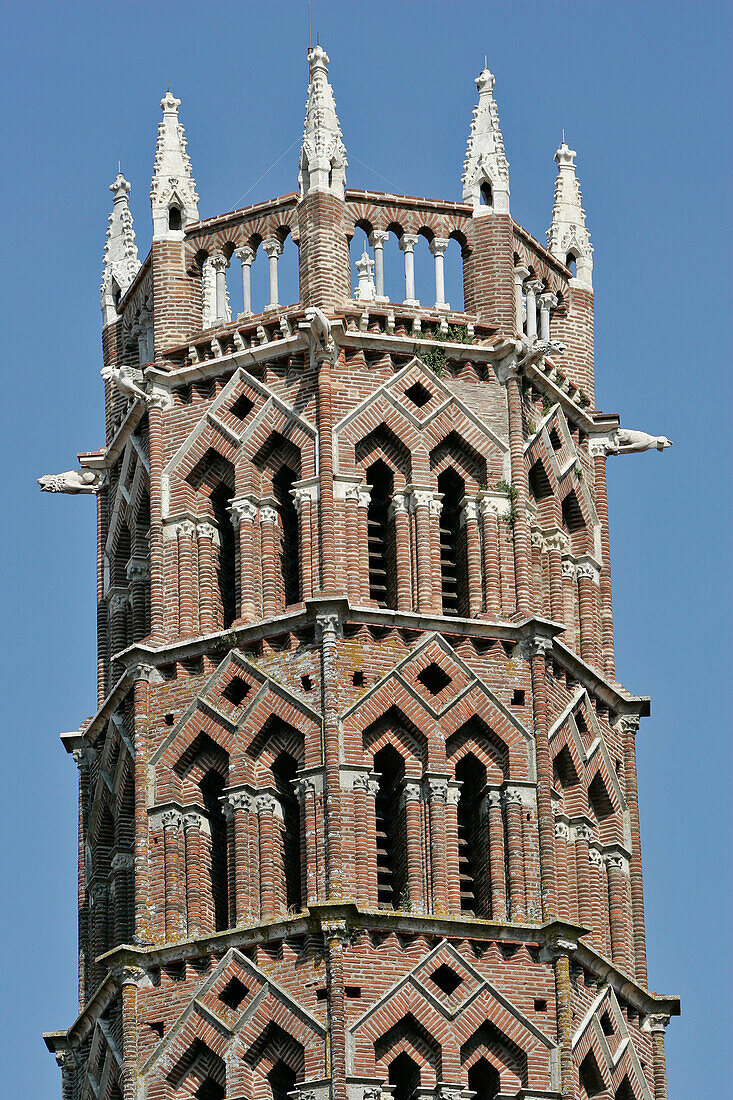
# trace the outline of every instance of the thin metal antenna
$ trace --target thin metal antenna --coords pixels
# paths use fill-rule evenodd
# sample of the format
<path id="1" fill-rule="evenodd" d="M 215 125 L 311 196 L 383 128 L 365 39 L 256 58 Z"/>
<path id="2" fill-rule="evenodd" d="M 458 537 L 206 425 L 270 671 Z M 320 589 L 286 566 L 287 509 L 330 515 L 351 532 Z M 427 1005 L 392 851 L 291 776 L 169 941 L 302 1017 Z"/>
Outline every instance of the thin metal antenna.
<path id="1" fill-rule="evenodd" d="M 310 51 L 312 48 L 312 41 L 311 18 L 311 0 L 309 0 L 308 5 L 308 50 Z"/>
<path id="2" fill-rule="evenodd" d="M 565 130 L 563 126 L 562 131 L 562 139 L 563 145 L 565 142 Z"/>
<path id="3" fill-rule="evenodd" d="M 122 161 L 118 160 L 118 174 L 121 174 L 121 162 Z"/>
<path id="4" fill-rule="evenodd" d="M 486 53 L 485 56 L 485 62 L 484 67 L 485 69 L 488 68 L 487 57 Z"/>

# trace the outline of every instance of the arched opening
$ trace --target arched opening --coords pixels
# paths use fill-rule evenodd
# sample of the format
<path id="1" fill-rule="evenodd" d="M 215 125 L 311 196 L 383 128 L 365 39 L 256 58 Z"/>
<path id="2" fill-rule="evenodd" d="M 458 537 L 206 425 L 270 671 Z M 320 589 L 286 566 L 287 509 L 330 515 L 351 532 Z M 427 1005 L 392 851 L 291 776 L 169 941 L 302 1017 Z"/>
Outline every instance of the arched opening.
<path id="1" fill-rule="evenodd" d="M 457 616 L 463 612 L 467 594 L 467 587 L 464 574 L 465 551 L 462 545 L 461 518 L 461 508 L 465 492 L 464 482 L 454 470 L 450 468 L 438 476 L 438 490 L 443 496 L 439 525 L 440 535 L 442 606 L 443 615 Z"/>
<path id="2" fill-rule="evenodd" d="M 577 261 L 576 257 L 571 251 L 566 257 L 566 266 L 570 269 L 571 277 L 576 277 Z"/>
<path id="3" fill-rule="evenodd" d="M 614 1100 L 635 1100 L 635 1096 L 629 1080 L 628 1076 L 625 1076 L 620 1085 L 614 1094 Z"/>
<path id="4" fill-rule="evenodd" d="M 490 181 L 485 180 L 481 183 L 480 190 L 480 205 L 491 208 L 493 205 L 493 190 Z"/>
<path id="5" fill-rule="evenodd" d="M 226 782 L 216 770 L 210 769 L 200 782 L 200 790 L 210 829 L 210 879 L 214 918 L 214 931 L 222 931 L 228 927 L 228 873 L 227 828 L 221 801 Z"/>
<path id="6" fill-rule="evenodd" d="M 394 583 L 394 560 L 392 523 L 389 515 L 394 485 L 394 478 L 392 472 L 383 460 L 379 459 L 366 470 L 366 479 L 370 489 L 370 500 L 367 513 L 370 598 L 381 607 L 393 607 L 395 602 Z"/>
<path id="7" fill-rule="evenodd" d="M 449 240 L 449 244 L 444 256 L 444 276 L 445 298 L 454 311 L 464 311 L 464 291 L 463 268 L 465 245 L 465 239 L 452 236 Z"/>
<path id="8" fill-rule="evenodd" d="M 485 879 L 487 827 L 482 828 L 480 807 L 486 785 L 486 769 L 474 755 L 468 754 L 456 765 L 456 778 L 461 784 L 457 813 L 458 847 L 458 862 L 461 911 L 482 916 L 488 911 Z"/>
<path id="9" fill-rule="evenodd" d="M 279 1060 L 267 1075 L 267 1080 L 269 1084 L 272 1095 L 272 1100 L 288 1100 L 288 1093 L 294 1089 L 297 1082 L 297 1076 L 294 1070 L 286 1065 L 284 1061 Z"/>
<path id="10" fill-rule="evenodd" d="M 197 1100 L 225 1100 L 226 1092 L 224 1087 L 211 1077 L 207 1077 L 198 1088 L 194 1094 Z"/>
<path id="11" fill-rule="evenodd" d="M 175 206 L 170 206 L 168 213 L 168 227 L 170 231 L 180 231 L 182 228 L 182 214 L 181 209 Z"/>
<path id="12" fill-rule="evenodd" d="M 389 1067 L 388 1076 L 389 1083 L 392 1088 L 392 1100 L 414 1100 L 421 1083 L 420 1071 L 418 1066 L 407 1053 L 401 1052 L 392 1062 Z"/>
<path id="13" fill-rule="evenodd" d="M 278 295 L 281 306 L 296 305 L 300 299 L 299 276 L 299 249 L 286 227 L 282 227 L 277 230 L 277 235 L 282 241 L 283 250 L 278 261 Z"/>
<path id="14" fill-rule="evenodd" d="M 601 774 L 597 772 L 588 789 L 588 802 L 590 810 L 599 823 L 613 814 L 614 808 Z"/>
<path id="15" fill-rule="evenodd" d="M 356 265 L 365 252 L 370 259 L 374 260 L 373 250 L 369 244 L 367 231 L 362 225 L 357 225 L 349 242 L 350 264 L 350 296 L 355 299 L 360 298 L 359 289 L 359 277 Z M 372 268 L 372 283 L 374 280 L 374 268 Z M 372 290 L 376 296 L 376 284 Z"/>
<path id="16" fill-rule="evenodd" d="M 581 1094 L 584 1100 L 601 1095 L 605 1090 L 604 1082 L 595 1057 L 593 1051 L 589 1050 L 581 1063 L 579 1070 L 579 1079 Z"/>
<path id="17" fill-rule="evenodd" d="M 288 910 L 300 911 L 302 904 L 301 869 L 301 832 L 300 809 L 293 787 L 297 771 L 297 762 L 289 753 L 281 751 L 271 768 L 279 798 L 283 816 L 282 823 L 282 840 L 281 855 L 285 902 Z"/>
<path id="18" fill-rule="evenodd" d="M 276 500 L 280 524 L 280 563 L 285 606 L 295 603 L 300 599 L 300 571 L 298 517 L 292 493 L 292 488 L 298 476 L 288 466 L 282 466 L 273 479 L 273 493 Z"/>
<path id="19" fill-rule="evenodd" d="M 407 864 L 406 837 L 402 791 L 405 771 L 403 758 L 391 745 L 387 745 L 374 756 L 374 768 L 378 778 L 378 788 L 375 802 L 376 834 L 377 893 L 379 906 L 383 908 L 400 908 L 405 899 L 407 880 Z"/>
<path id="20" fill-rule="evenodd" d="M 235 535 L 228 508 L 233 496 L 233 490 L 222 481 L 211 494 L 211 503 L 220 541 L 217 580 L 221 600 L 223 623 L 224 628 L 230 627 L 236 616 L 236 580 L 235 557 Z"/>
<path id="21" fill-rule="evenodd" d="M 473 1100 L 495 1100 L 499 1093 L 501 1087 L 500 1076 L 496 1068 L 491 1065 L 485 1057 L 481 1057 L 468 1071 L 468 1087 L 475 1095 Z"/>

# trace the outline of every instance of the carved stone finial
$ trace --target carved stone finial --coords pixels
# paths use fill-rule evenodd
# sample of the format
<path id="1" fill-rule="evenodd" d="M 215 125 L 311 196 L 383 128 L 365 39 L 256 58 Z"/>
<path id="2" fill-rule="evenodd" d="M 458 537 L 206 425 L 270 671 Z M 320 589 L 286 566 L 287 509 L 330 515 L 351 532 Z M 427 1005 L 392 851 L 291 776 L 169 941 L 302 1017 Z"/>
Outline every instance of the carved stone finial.
<path id="1" fill-rule="evenodd" d="M 571 283 L 592 292 L 593 250 L 586 225 L 581 192 L 575 169 L 576 152 L 568 147 L 564 140 L 554 156 L 558 166 L 551 225 L 547 233 L 548 249 L 564 263 L 568 264 L 574 260 L 576 265 L 576 273 Z"/>
<path id="2" fill-rule="evenodd" d="M 332 89 L 328 80 L 328 56 L 321 46 L 309 49 L 308 58 L 310 76 L 299 171 L 299 182 L 302 196 L 317 191 L 329 191 L 343 198 L 345 185 L 346 153 L 338 118 Z"/>
<path id="3" fill-rule="evenodd" d="M 368 254 L 365 248 L 361 257 L 355 264 L 358 276 L 358 285 L 355 292 L 355 298 L 359 300 L 373 301 L 376 296 L 376 287 L 374 281 L 373 275 L 375 263 Z"/>
<path id="4" fill-rule="evenodd" d="M 510 214 L 508 165 L 500 126 L 497 106 L 493 94 L 494 76 L 486 67 L 476 79 L 479 95 L 479 101 L 474 110 L 463 169 L 463 200 L 474 205 L 474 215 L 493 213 Z"/>
<path id="5" fill-rule="evenodd" d="M 198 195 L 193 177 L 190 159 L 186 151 L 187 143 L 183 127 L 179 122 L 178 111 L 181 102 L 169 90 L 161 101 L 163 117 L 159 124 L 155 160 L 150 195 L 153 218 L 153 239 L 181 240 L 185 225 L 198 220 Z"/>
<path id="6" fill-rule="evenodd" d="M 113 194 L 113 208 L 110 214 L 104 251 L 103 268 L 101 287 L 101 307 L 103 315 L 103 324 L 107 324 L 116 319 L 118 301 L 132 283 L 140 268 L 132 216 L 129 206 L 130 184 L 119 171 L 110 188 Z"/>

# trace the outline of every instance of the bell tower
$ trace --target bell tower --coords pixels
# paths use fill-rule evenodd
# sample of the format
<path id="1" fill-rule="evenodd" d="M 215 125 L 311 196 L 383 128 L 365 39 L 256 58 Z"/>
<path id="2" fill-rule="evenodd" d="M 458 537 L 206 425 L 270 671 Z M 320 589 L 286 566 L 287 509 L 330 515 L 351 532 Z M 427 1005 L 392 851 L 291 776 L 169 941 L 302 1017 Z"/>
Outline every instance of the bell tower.
<path id="1" fill-rule="evenodd" d="M 79 772 L 79 1016 L 69 1027 L 44 1036 L 62 1069 L 63 1100 L 558 1100 L 667 1098 L 663 1033 L 680 1002 L 648 991 L 635 741 L 650 702 L 615 681 L 606 464 L 608 456 L 667 448 L 670 440 L 627 428 L 594 406 L 591 251 L 571 149 L 561 144 L 548 249 L 510 217 L 508 166 L 490 71 L 480 73 L 459 202 L 347 188 L 347 160 L 324 49 L 308 53 L 310 77 L 297 191 L 202 220 L 176 96 L 164 96 L 153 178 L 151 251 L 140 263 L 124 176 L 115 178 L 102 284 L 105 443 L 79 455 L 79 469 L 40 478 L 44 491 L 96 497 L 99 696 L 95 715 L 62 739 Z M 277 269 L 285 249 L 298 249 L 299 301 L 281 305 Z M 384 250 L 404 262 L 404 297 L 385 284 Z M 424 261 L 434 277 L 435 303 L 418 301 L 414 270 Z M 463 280 L 463 307 L 446 302 L 445 273 L 451 263 Z M 269 300 L 253 301 L 251 268 L 267 267 Z"/>

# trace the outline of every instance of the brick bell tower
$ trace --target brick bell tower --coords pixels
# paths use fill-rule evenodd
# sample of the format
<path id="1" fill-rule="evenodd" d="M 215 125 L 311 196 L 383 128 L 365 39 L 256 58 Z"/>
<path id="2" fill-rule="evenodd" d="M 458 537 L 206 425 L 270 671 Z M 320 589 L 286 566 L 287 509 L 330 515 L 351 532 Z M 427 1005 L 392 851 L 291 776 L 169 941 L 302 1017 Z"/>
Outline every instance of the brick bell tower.
<path id="1" fill-rule="evenodd" d="M 679 1001 L 648 991 L 634 737 L 650 705 L 615 680 L 605 463 L 608 455 L 668 447 L 669 440 L 625 429 L 594 402 L 592 256 L 572 150 L 562 142 L 547 249 L 511 218 L 508 168 L 490 71 L 480 73 L 459 202 L 347 189 L 346 156 L 323 48 L 309 51 L 310 81 L 297 192 L 202 221 L 176 97 L 164 97 L 152 186 L 153 246 L 140 264 L 123 175 L 114 180 L 102 286 L 106 445 L 79 456 L 80 469 L 40 479 L 43 490 L 95 495 L 98 513 L 99 710 L 63 742 L 79 768 L 79 1016 L 69 1028 L 45 1036 L 62 1069 L 64 1100 L 557 1100 L 666 1098 L 664 1030 Z M 279 304 L 278 263 L 285 247 L 299 250 L 300 302 Z M 445 302 L 444 269 L 452 248 L 462 261 L 465 313 Z M 404 253 L 405 300 L 385 296 L 384 249 Z M 434 270 L 435 303 L 418 302 L 414 274 L 421 247 Z M 269 303 L 253 312 L 250 276 L 254 262 L 268 267 Z M 358 228 L 368 236 L 353 284 L 348 243 Z"/>

